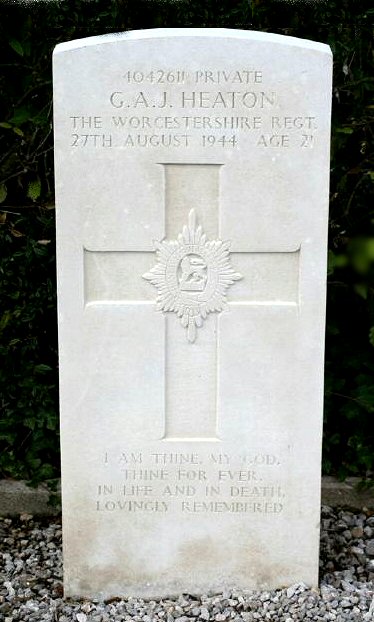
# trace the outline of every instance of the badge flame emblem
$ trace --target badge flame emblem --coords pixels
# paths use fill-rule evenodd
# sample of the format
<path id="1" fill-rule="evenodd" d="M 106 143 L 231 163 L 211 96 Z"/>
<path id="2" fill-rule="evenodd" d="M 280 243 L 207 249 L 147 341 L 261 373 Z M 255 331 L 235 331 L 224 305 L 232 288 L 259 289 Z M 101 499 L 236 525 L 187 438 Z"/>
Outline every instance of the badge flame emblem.
<path id="1" fill-rule="evenodd" d="M 183 231 L 178 236 L 177 240 L 154 241 L 157 259 L 155 266 L 148 272 L 144 274 L 143 278 L 151 282 L 157 289 L 156 309 L 163 312 L 175 312 L 180 319 L 181 325 L 186 329 L 188 341 L 192 343 L 196 340 L 197 328 L 200 328 L 209 313 L 220 312 L 225 309 L 227 289 L 236 281 L 244 277 L 230 266 L 230 243 L 219 240 L 209 241 L 197 221 L 195 210 L 189 212 L 188 225 L 183 226 Z"/>

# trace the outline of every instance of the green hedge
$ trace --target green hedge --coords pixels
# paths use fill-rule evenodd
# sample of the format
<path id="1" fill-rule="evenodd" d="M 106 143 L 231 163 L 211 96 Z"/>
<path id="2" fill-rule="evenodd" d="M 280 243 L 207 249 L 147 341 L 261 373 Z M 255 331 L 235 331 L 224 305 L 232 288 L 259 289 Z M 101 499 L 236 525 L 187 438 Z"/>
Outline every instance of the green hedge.
<path id="1" fill-rule="evenodd" d="M 0 230 L 2 251 L 0 261 L 0 352 L 1 414 L 0 429 L 0 476 L 39 480 L 59 476 L 57 348 L 55 282 L 51 54 L 54 46 L 61 41 L 122 30 L 161 27 L 227 27 L 269 31 L 328 43 L 334 52 L 334 75 L 328 309 L 327 319 L 325 428 L 323 465 L 325 473 L 370 475 L 374 470 L 374 309 L 373 301 L 374 233 L 373 95 L 374 91 L 372 31 L 374 12 L 370 1 L 352 2 L 340 0 L 326 2 L 209 0 L 162 2 L 117 0 L 112 2 L 84 1 L 0 6 L 1 42 L 0 163 Z"/>

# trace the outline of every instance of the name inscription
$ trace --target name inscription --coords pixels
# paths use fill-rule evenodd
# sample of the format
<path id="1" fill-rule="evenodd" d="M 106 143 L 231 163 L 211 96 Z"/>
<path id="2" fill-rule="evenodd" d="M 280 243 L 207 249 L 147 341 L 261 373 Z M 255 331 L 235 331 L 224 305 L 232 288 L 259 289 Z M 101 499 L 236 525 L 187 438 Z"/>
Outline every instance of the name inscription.
<path id="1" fill-rule="evenodd" d="M 272 92 L 257 91 L 259 92 L 249 91 L 244 92 L 238 91 L 217 92 L 203 91 L 192 91 L 188 92 L 182 91 L 179 96 L 172 97 L 169 92 L 164 91 L 156 97 L 154 97 L 141 91 L 129 97 L 125 92 L 117 91 L 110 94 L 109 102 L 115 108 L 168 108 L 178 107 L 191 109 L 198 108 L 212 109 L 219 108 L 235 108 L 241 106 L 252 109 L 256 107 L 263 108 L 267 106 L 274 106 L 276 102 L 276 94 Z"/>

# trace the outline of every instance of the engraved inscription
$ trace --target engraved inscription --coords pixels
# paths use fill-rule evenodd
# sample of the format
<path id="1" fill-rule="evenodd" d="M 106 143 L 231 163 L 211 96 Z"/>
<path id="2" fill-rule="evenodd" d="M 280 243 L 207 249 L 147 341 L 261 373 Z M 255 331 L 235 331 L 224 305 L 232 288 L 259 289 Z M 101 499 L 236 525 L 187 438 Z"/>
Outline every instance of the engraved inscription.
<path id="1" fill-rule="evenodd" d="M 226 292 L 229 286 L 244 277 L 231 267 L 229 252 L 230 243 L 219 240 L 208 241 L 201 227 L 197 225 L 195 212 L 192 208 L 189 214 L 188 225 L 184 227 L 177 240 L 155 242 L 156 251 L 158 262 L 150 271 L 144 274 L 143 278 L 151 282 L 159 291 L 156 303 L 157 310 L 176 313 L 187 332 L 187 338 L 190 343 L 195 342 L 197 329 L 201 327 L 208 314 L 212 312 L 220 312 L 225 308 L 226 300 Z"/>
<path id="2" fill-rule="evenodd" d="M 279 456 L 269 453 L 213 453 L 203 452 L 143 452 L 137 456 L 136 465 L 132 455 L 124 452 L 118 455 L 105 452 L 104 459 L 105 467 L 110 461 L 112 482 L 107 481 L 106 477 L 96 486 L 96 512 L 113 512 L 118 511 L 144 513 L 163 513 L 175 511 L 182 513 L 235 513 L 260 514 L 271 516 L 282 514 L 287 500 L 280 478 L 281 462 Z M 248 468 L 249 462 L 253 468 Z"/>
<path id="3" fill-rule="evenodd" d="M 241 84 L 262 83 L 262 71 L 253 69 L 229 70 L 230 71 L 205 69 L 197 70 L 192 73 L 186 70 L 177 69 L 168 71 L 161 69 L 156 69 L 149 72 L 127 70 L 123 76 L 124 80 L 128 83 L 133 83 L 137 84 L 144 83 L 169 84 L 178 83 L 182 84 L 191 82 L 192 83 L 216 84 L 237 83 Z"/>
<path id="4" fill-rule="evenodd" d="M 71 130 L 70 147 L 93 149 L 169 149 L 188 150 L 192 148 L 233 150 L 245 142 L 261 150 L 286 152 L 292 149 L 313 150 L 317 143 L 318 135 L 318 119 L 308 107 L 290 112 L 283 105 L 284 94 L 275 90 L 274 77 L 258 69 L 199 69 L 191 72 L 184 68 L 158 68 L 143 72 L 140 68 L 128 69 L 118 77 L 118 81 L 105 96 L 107 106 L 100 116 L 93 110 L 91 115 L 80 115 L 75 110 L 70 117 Z M 279 115 L 279 110 L 284 108 L 284 113 Z"/>
<path id="5" fill-rule="evenodd" d="M 160 109 L 178 106 L 182 108 L 196 109 L 220 109 L 224 108 L 233 109 L 240 106 L 248 109 L 258 108 L 262 109 L 268 106 L 275 106 L 276 102 L 276 93 L 272 92 L 258 91 L 260 92 L 250 91 L 241 92 L 239 91 L 218 91 L 214 92 L 204 91 L 183 91 L 180 95 L 178 99 L 172 99 L 168 93 L 164 90 L 158 97 L 153 97 L 142 91 L 136 93 L 129 97 L 123 91 L 113 91 L 110 95 L 109 99 L 111 106 L 118 109 L 127 108 L 141 109 L 152 108 L 156 108 Z"/>

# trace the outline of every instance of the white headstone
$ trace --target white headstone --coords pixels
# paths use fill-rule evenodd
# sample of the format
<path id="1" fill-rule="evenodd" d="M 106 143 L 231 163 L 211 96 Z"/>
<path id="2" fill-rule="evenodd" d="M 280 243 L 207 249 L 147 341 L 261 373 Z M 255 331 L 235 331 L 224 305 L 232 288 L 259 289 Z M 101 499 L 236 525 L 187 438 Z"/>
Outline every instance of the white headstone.
<path id="1" fill-rule="evenodd" d="M 54 91 L 58 254 L 64 573 L 65 595 L 101 598 L 135 595 L 152 597 L 185 592 L 199 593 L 233 587 L 266 589 L 303 581 L 316 586 L 318 578 L 320 479 L 331 81 L 331 52 L 324 44 L 276 35 L 225 29 L 160 29 L 89 38 L 57 45 L 54 56 Z"/>

